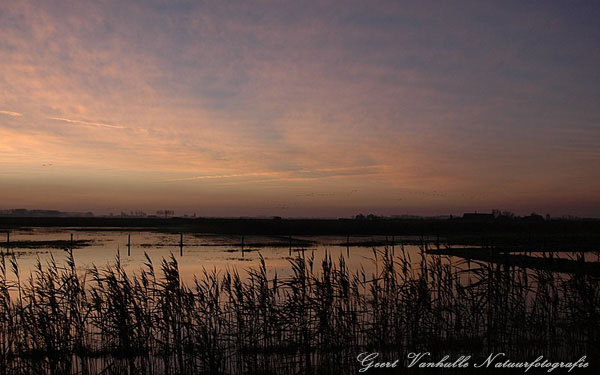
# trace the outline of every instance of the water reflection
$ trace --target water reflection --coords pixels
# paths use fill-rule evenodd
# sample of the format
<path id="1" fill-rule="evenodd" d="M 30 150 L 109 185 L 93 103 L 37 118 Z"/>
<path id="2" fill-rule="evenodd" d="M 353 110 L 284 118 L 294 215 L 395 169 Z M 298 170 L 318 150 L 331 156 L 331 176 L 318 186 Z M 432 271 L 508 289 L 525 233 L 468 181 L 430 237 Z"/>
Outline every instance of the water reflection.
<path id="1" fill-rule="evenodd" d="M 276 236 L 193 234 L 169 233 L 130 229 L 95 230 L 76 228 L 30 228 L 10 231 L 10 252 L 14 252 L 18 259 L 21 272 L 28 275 L 35 267 L 39 259 L 44 265 L 52 256 L 59 265 L 67 259 L 67 249 L 72 249 L 77 268 L 85 271 L 94 265 L 100 266 L 113 263 L 118 254 L 124 267 L 128 271 L 137 272 L 146 261 L 145 253 L 156 263 L 173 255 L 177 258 L 183 282 L 191 282 L 194 276 L 204 270 L 215 270 L 219 272 L 236 269 L 243 275 L 247 273 L 248 269 L 257 266 L 260 256 L 264 257 L 270 273 L 285 276 L 291 273 L 289 261 L 299 254 L 315 254 L 316 261 L 320 262 L 326 253 L 334 259 L 344 256 L 349 269 L 354 271 L 362 268 L 369 273 L 374 271 L 373 247 L 387 245 L 391 248 L 403 248 L 412 259 L 419 261 L 421 252 L 419 246 L 412 244 L 421 240 L 417 237 L 365 236 Z M 6 242 L 2 250 L 7 251 Z"/>

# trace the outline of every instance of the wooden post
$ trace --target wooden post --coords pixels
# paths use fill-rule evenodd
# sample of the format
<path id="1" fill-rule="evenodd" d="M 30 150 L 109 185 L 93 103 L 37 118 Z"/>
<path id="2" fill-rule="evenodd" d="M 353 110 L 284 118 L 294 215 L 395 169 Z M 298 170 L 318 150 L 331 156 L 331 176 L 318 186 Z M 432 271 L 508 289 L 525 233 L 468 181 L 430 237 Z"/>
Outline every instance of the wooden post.
<path id="1" fill-rule="evenodd" d="M 350 245 L 349 244 L 349 235 L 347 235 L 347 241 L 346 245 L 347 251 L 347 256 L 349 256 L 350 255 L 349 250 Z"/>
<path id="2" fill-rule="evenodd" d="M 180 256 L 184 255 L 183 254 L 183 234 L 181 231 L 180 236 Z"/>
<path id="3" fill-rule="evenodd" d="M 132 235 L 128 234 L 128 241 L 127 245 L 128 251 L 128 256 L 132 255 L 131 254 L 131 236 Z"/>
<path id="4" fill-rule="evenodd" d="M 73 249 L 73 233 L 71 233 L 70 236 L 70 248 L 72 252 Z"/>
<path id="5" fill-rule="evenodd" d="M 244 235 L 242 235 L 241 240 L 241 251 L 243 257 L 244 255 Z"/>

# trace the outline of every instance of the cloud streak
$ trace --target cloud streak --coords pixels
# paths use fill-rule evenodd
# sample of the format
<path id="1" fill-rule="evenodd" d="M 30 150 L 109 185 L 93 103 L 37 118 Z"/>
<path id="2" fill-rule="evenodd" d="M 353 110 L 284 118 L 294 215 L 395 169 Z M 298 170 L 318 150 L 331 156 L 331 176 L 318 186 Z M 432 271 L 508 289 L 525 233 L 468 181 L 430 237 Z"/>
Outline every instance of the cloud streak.
<path id="1" fill-rule="evenodd" d="M 304 181 L 334 177 L 347 177 L 362 176 L 372 174 L 380 173 L 379 166 L 365 166 L 361 167 L 342 167 L 334 168 L 306 169 L 286 171 L 268 171 L 260 172 L 238 173 L 207 175 L 203 175 L 170 179 L 161 182 L 179 182 L 201 180 L 224 180 L 244 178 L 252 178 L 252 182 L 298 181 Z M 245 183 L 243 181 L 238 183 Z"/>
<path id="2" fill-rule="evenodd" d="M 121 125 L 117 125 L 109 124 L 98 122 L 93 122 L 77 120 L 69 119 L 66 118 L 48 117 L 49 120 L 53 120 L 56 121 L 82 125 L 86 126 L 97 127 L 115 129 L 125 129 L 126 127 Z"/>
<path id="3" fill-rule="evenodd" d="M 12 111 L 0 110 L 0 114 L 9 116 L 14 117 L 19 117 L 24 116 L 21 113 Z"/>

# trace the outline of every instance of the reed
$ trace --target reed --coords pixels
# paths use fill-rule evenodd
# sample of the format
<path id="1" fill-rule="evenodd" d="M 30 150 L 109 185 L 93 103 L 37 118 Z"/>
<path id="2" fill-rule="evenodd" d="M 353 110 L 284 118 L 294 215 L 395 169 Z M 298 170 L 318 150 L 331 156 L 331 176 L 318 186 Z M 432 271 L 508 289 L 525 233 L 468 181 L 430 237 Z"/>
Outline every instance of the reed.
<path id="1" fill-rule="evenodd" d="M 471 354 L 476 357 L 502 351 L 510 354 L 512 359 L 529 359 L 544 355 L 555 360 L 573 360 L 586 353 L 591 361 L 600 343 L 600 280 L 587 274 L 560 275 L 544 270 L 531 271 L 518 267 L 471 261 L 451 261 L 445 257 L 424 255 L 428 249 L 423 245 L 421 258 L 413 262 L 403 248 L 374 249 L 375 272 L 368 274 L 362 269 L 350 271 L 343 256 L 335 260 L 327 252 L 319 263 L 314 255 L 301 253 L 290 261 L 291 277 L 270 276 L 264 259 L 243 278 L 234 269 L 224 272 L 204 271 L 188 286 L 181 281 L 176 258 L 163 259 L 157 271 L 149 256 L 140 272 L 129 274 L 124 268 L 118 255 L 111 265 L 82 271 L 76 267 L 72 254 L 60 266 L 52 257 L 45 265 L 39 261 L 34 272 L 24 280 L 14 255 L 0 255 L 0 374 L 327 374 L 352 373 L 358 370 L 357 353 L 377 350 L 384 358 L 406 358 L 407 352 L 428 351 L 435 357 L 442 354 Z"/>

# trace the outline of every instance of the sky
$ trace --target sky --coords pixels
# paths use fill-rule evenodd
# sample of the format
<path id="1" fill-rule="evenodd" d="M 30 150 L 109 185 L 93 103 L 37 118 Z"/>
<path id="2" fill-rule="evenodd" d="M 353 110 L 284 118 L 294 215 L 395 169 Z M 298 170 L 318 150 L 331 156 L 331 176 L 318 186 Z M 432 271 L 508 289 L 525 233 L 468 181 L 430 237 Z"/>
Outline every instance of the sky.
<path id="1" fill-rule="evenodd" d="M 0 208 L 35 208 L 106 213 L 136 210 L 174 210 L 176 214 L 223 216 L 344 217 L 360 213 L 437 215 L 497 209 L 515 212 L 600 217 L 600 3 L 591 1 L 146 1 L 47 1 L 3 1 L 0 5 Z"/>

